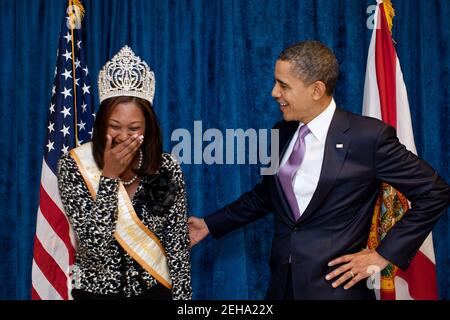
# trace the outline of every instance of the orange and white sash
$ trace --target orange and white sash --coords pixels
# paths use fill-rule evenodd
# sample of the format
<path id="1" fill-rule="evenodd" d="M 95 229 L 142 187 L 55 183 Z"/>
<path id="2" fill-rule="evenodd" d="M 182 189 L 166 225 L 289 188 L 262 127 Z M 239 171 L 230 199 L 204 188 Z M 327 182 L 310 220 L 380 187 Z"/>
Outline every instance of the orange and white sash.
<path id="1" fill-rule="evenodd" d="M 119 183 L 118 206 L 118 216 L 114 236 L 123 249 L 148 272 L 163 285 L 170 289 L 172 284 L 164 249 L 159 240 L 139 219 L 133 207 L 125 188 L 121 182 Z M 69 151 L 71 155 L 76 162 L 87 186 L 94 200 L 95 200 L 100 180 L 101 173 L 96 164 L 92 154 L 92 143 L 90 142 Z"/>

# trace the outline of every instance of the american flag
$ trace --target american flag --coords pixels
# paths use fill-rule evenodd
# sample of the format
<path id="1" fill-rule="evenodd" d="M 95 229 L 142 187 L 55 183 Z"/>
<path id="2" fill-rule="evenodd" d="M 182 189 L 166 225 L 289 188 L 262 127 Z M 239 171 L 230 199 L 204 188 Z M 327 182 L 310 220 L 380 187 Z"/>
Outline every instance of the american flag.
<path id="1" fill-rule="evenodd" d="M 40 189 L 40 200 L 37 219 L 32 270 L 32 300 L 65 300 L 70 299 L 70 272 L 74 262 L 75 240 L 67 218 L 64 212 L 57 185 L 57 164 L 60 157 L 71 149 L 91 139 L 93 120 L 93 105 L 88 70 L 83 49 L 81 24 L 72 29 L 69 23 L 75 19 L 81 19 L 80 13 L 84 11 L 79 1 L 69 1 L 69 6 L 62 23 L 57 54 L 57 60 L 48 119 L 48 128 L 43 160 Z"/>

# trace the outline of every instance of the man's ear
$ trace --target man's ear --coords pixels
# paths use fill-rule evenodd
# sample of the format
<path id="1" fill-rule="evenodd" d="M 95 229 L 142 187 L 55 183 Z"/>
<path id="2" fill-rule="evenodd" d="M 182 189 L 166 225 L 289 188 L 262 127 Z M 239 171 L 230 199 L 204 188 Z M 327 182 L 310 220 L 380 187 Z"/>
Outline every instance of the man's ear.
<path id="1" fill-rule="evenodd" d="M 324 96 L 326 95 L 326 87 L 325 83 L 319 80 L 320 81 L 317 81 L 312 84 L 313 93 L 313 99 L 317 101 L 318 100 L 319 100 Z"/>

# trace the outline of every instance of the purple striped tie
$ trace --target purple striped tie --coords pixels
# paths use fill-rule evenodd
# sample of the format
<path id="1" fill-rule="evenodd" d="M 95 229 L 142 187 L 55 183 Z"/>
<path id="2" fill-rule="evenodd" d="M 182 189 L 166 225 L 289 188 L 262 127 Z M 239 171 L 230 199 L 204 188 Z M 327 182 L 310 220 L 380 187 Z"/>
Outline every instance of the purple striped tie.
<path id="1" fill-rule="evenodd" d="M 301 216 L 300 212 L 295 194 L 293 188 L 293 179 L 303 160 L 306 148 L 304 139 L 306 135 L 310 133 L 310 131 L 307 125 L 303 125 L 300 129 L 292 151 L 287 161 L 280 169 L 278 173 L 279 180 L 281 184 L 282 188 L 287 199 L 294 216 L 294 219 L 296 220 Z"/>

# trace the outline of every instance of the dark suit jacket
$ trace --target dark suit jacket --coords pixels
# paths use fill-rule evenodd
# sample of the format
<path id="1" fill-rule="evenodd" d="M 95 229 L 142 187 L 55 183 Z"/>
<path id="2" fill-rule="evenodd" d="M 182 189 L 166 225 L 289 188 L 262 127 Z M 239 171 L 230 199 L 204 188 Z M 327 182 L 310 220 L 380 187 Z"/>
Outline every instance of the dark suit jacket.
<path id="1" fill-rule="evenodd" d="M 206 217 L 205 221 L 213 237 L 220 237 L 233 230 L 273 212 L 275 229 L 270 260 L 271 278 L 267 294 L 267 299 L 284 299 L 290 256 L 294 295 L 295 299 L 370 299 L 375 296 L 367 287 L 365 281 L 361 281 L 351 289 L 345 291 L 342 285 L 335 289 L 331 287 L 331 282 L 325 280 L 325 275 L 335 268 L 326 266 L 329 261 L 345 254 L 355 253 L 366 247 L 374 207 L 382 182 L 387 182 L 403 193 L 411 202 L 411 209 L 388 233 L 377 249 L 378 253 L 402 269 L 406 269 L 437 220 L 445 211 L 450 202 L 450 188 L 429 165 L 407 150 L 398 140 L 394 129 L 378 120 L 353 114 L 336 108 L 327 136 L 321 173 L 316 190 L 308 206 L 298 221 L 294 221 L 290 208 L 276 176 L 264 176 L 261 182 L 234 202 Z M 298 126 L 298 122 L 281 121 L 273 127 L 280 130 L 280 149 L 283 154 Z M 343 144 L 343 148 L 336 148 L 336 144 Z"/>

